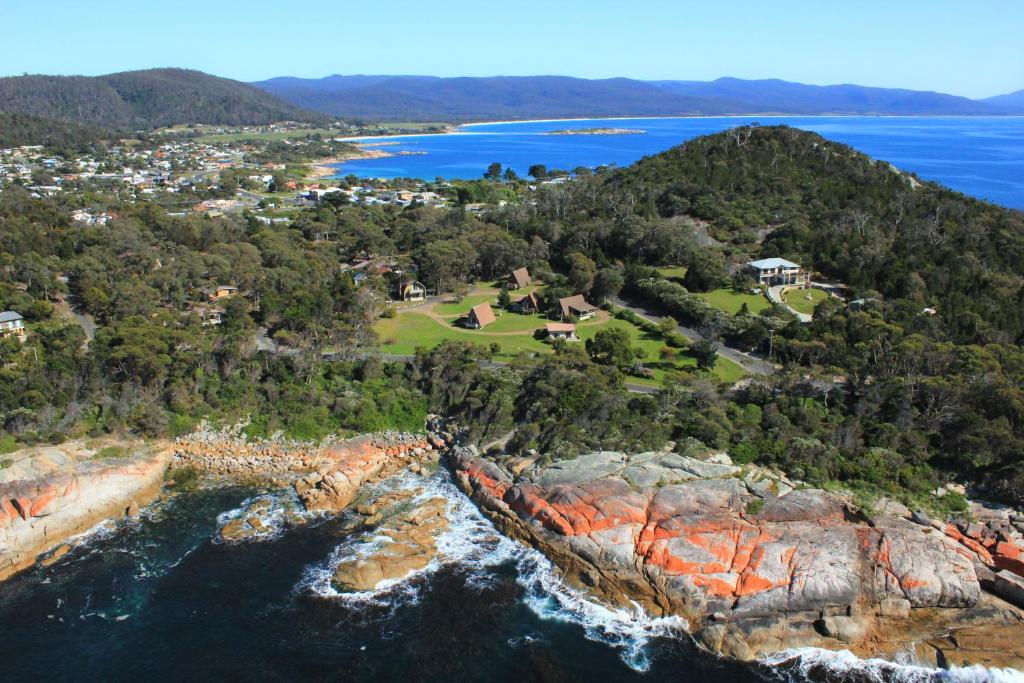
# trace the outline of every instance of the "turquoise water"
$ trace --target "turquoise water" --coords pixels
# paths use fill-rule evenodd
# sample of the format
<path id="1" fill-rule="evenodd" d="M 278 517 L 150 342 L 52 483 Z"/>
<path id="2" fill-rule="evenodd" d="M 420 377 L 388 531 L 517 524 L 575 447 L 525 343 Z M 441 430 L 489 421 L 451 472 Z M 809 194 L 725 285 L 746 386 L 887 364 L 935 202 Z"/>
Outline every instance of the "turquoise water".
<path id="1" fill-rule="evenodd" d="M 340 174 L 386 178 L 401 177 L 463 179 L 480 177 L 490 163 L 497 161 L 525 176 L 529 166 L 538 163 L 561 169 L 608 164 L 629 165 L 643 156 L 660 152 L 692 138 L 756 121 L 763 125 L 784 124 L 812 131 L 918 174 L 923 179 L 938 181 L 956 190 L 1010 207 L 1024 209 L 1024 117 L 728 117 L 720 118 L 636 119 L 475 124 L 461 127 L 457 134 L 412 136 L 398 139 L 365 138 L 370 142 L 395 142 L 380 149 L 426 153 L 352 161 L 338 166 Z M 644 130 L 644 134 L 552 136 L 543 134 L 555 129 L 610 127 Z"/>

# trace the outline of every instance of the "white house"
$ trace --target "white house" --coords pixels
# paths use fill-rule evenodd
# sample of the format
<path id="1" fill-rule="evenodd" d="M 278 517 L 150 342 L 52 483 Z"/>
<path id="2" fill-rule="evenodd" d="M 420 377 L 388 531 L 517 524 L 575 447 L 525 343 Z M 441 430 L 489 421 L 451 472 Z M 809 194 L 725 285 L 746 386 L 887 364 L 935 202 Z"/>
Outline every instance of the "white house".
<path id="1" fill-rule="evenodd" d="M 806 285 L 809 280 L 808 273 L 799 265 L 782 258 L 769 258 L 749 262 L 745 265 L 747 270 L 759 284 L 768 285 Z"/>
<path id="2" fill-rule="evenodd" d="M 26 337 L 26 331 L 24 325 L 24 320 L 20 313 L 13 311 L 4 311 L 0 313 L 0 338 L 6 338 L 12 336 L 18 337 L 19 341 L 25 342 Z"/>

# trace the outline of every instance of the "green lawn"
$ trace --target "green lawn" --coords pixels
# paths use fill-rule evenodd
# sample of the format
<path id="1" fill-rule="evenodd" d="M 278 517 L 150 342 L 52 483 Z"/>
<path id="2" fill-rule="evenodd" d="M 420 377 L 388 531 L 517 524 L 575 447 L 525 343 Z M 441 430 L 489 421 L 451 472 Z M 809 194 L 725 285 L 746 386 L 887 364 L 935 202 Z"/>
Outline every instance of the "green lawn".
<path id="1" fill-rule="evenodd" d="M 685 266 L 664 266 L 656 269 L 659 274 L 665 279 L 680 280 L 685 276 L 687 269 Z"/>
<path id="2" fill-rule="evenodd" d="M 527 316 L 506 312 L 494 323 L 481 330 L 468 330 L 455 325 L 456 317 L 442 323 L 423 313 L 411 311 L 390 319 L 381 319 L 375 327 L 382 341 L 382 352 L 400 355 L 411 355 L 419 345 L 430 349 L 447 340 L 462 340 L 487 345 L 497 343 L 502 348 L 496 357 L 507 360 L 523 352 L 546 353 L 551 351 L 550 345 L 533 338 L 533 334 L 497 334 L 504 332 L 522 331 L 527 332 L 544 327 L 548 319 L 541 315 Z M 683 349 L 676 350 L 676 357 L 667 361 L 660 358 L 661 349 L 666 346 L 659 334 L 647 332 L 628 322 L 614 318 L 602 322 L 592 320 L 581 323 L 577 329 L 583 345 L 586 339 L 594 337 L 599 330 L 614 327 L 625 329 L 630 335 L 634 347 L 643 348 L 647 355 L 643 364 L 654 372 L 653 379 L 627 378 L 630 382 L 660 386 L 669 372 L 695 367 L 697 361 Z M 724 382 L 733 383 L 745 374 L 741 367 L 720 356 L 714 372 L 715 376 Z M 460 312 L 468 311 L 468 307 L 463 307 Z"/>
<path id="3" fill-rule="evenodd" d="M 765 296 L 758 294 L 744 293 L 737 292 L 730 288 L 723 288 L 704 293 L 694 293 L 694 295 L 704 300 L 713 307 L 733 315 L 737 314 L 745 302 L 750 312 L 756 314 L 770 308 L 770 303 Z"/>
<path id="4" fill-rule="evenodd" d="M 436 313 L 443 316 L 454 315 L 467 315 L 471 308 L 483 302 L 490 302 L 493 308 L 496 306 L 496 295 L 488 294 L 478 294 L 464 297 L 462 301 L 457 303 L 440 303 L 436 305 L 434 309 Z"/>
<path id="5" fill-rule="evenodd" d="M 784 302 L 790 307 L 798 312 L 809 315 L 813 314 L 815 306 L 828 297 L 827 293 L 821 290 L 812 288 L 788 291 L 783 297 Z"/>
<path id="6" fill-rule="evenodd" d="M 325 138 L 342 137 L 349 135 L 346 131 L 327 129 L 314 129 L 266 132 L 262 133 L 212 133 L 200 135 L 197 139 L 206 142 L 233 142 L 245 140 L 255 140 L 278 141 L 297 138 L 302 139 L 310 135 L 319 134 Z"/>

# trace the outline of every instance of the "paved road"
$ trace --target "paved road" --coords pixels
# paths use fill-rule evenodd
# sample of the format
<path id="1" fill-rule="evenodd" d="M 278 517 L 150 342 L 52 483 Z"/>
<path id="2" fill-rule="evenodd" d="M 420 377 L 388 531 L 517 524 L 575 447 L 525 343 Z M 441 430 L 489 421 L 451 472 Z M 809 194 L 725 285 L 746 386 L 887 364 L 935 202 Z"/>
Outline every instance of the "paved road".
<path id="1" fill-rule="evenodd" d="M 788 285 L 769 286 L 768 293 L 768 297 L 771 302 L 780 304 L 788 310 L 802 322 L 806 324 L 812 322 L 812 316 L 795 310 L 784 302 L 782 294 L 784 289 L 792 286 Z"/>
<path id="2" fill-rule="evenodd" d="M 749 354 L 716 341 L 715 346 L 720 355 L 736 363 L 749 373 L 762 375 L 771 374 L 778 370 L 778 366 Z M 663 316 L 639 305 L 627 302 L 619 297 L 614 297 L 610 300 L 615 306 L 625 309 L 650 322 L 657 324 Z M 706 337 L 694 329 L 680 325 L 677 329 L 678 332 L 692 341 L 703 341 Z"/>

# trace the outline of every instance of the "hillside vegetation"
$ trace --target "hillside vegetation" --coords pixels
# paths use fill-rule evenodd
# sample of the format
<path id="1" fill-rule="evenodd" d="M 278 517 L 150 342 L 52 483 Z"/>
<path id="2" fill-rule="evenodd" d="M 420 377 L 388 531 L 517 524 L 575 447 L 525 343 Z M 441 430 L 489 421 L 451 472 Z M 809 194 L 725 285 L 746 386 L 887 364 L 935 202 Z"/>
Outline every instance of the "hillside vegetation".
<path id="1" fill-rule="evenodd" d="M 264 91 L 246 84 L 194 71 L 178 69 L 151 69 L 95 77 L 30 75 L 0 78 L 0 111 L 15 113 L 113 130 L 130 130 L 147 129 L 185 123 L 201 123 L 231 125 L 261 124 L 285 120 L 320 122 L 324 117 L 283 102 Z"/>

